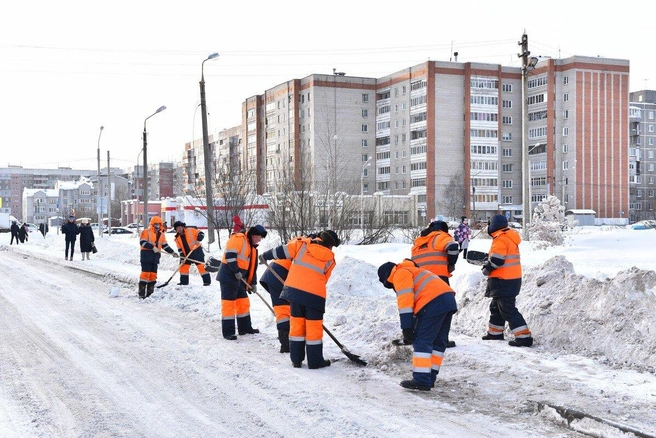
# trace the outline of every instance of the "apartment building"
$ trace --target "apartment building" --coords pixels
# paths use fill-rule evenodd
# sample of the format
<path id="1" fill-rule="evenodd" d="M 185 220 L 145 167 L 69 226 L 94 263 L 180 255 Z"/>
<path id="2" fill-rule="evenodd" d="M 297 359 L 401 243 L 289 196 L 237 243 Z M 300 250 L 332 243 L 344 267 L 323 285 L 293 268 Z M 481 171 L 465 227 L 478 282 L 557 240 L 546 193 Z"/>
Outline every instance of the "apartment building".
<path id="1" fill-rule="evenodd" d="M 343 75 L 312 75 L 299 80 L 290 80 L 245 101 L 242 107 L 245 144 L 242 148 L 244 170 L 255 173 L 257 193 L 273 192 L 280 187 L 279 181 L 293 178 L 297 189 L 310 180 L 312 190 L 342 191 L 351 194 L 414 195 L 422 216 L 432 217 L 449 211 L 451 216 L 468 215 L 483 220 L 499 212 L 521 221 L 523 182 L 528 180 L 531 210 L 548 195 L 556 195 L 567 209 L 593 209 L 599 218 L 626 218 L 629 211 L 629 61 L 577 56 L 565 59 L 540 59 L 526 75 L 526 144 L 529 173 L 523 176 L 522 137 L 522 69 L 491 64 L 430 61 L 378 78 L 362 78 Z"/>
<path id="2" fill-rule="evenodd" d="M 630 171 L 630 198 L 629 217 L 631 222 L 649 219 L 656 219 L 656 215 L 654 211 L 655 196 L 656 162 L 656 116 L 656 90 L 641 90 L 630 94 L 630 128 L 629 132 L 630 144 L 629 149 Z"/>
<path id="3" fill-rule="evenodd" d="M 0 197 L 2 197 L 0 212 L 13 214 L 20 221 L 25 221 L 26 219 L 23 215 L 23 193 L 24 189 L 40 189 L 45 190 L 54 188 L 58 181 L 73 181 L 85 176 L 96 175 L 97 170 L 77 170 L 66 167 L 62 167 L 55 169 L 40 169 L 24 168 L 19 166 L 0 167 Z"/>

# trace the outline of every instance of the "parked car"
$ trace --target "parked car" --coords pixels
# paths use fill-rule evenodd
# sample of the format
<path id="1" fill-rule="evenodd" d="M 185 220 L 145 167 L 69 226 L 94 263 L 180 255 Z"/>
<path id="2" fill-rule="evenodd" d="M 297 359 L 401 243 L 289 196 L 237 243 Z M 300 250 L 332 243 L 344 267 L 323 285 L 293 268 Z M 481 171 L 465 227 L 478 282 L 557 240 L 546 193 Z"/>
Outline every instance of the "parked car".
<path id="1" fill-rule="evenodd" d="M 129 229 L 124 227 L 115 227 L 111 228 L 111 234 L 133 234 L 135 231 L 133 229 Z M 104 230 L 102 234 L 108 234 L 108 230 Z"/>
<path id="2" fill-rule="evenodd" d="M 522 228 L 522 224 L 518 222 L 511 221 L 509 222 L 508 223 L 509 227 L 512 228 L 516 229 L 520 229 Z"/>
<path id="3" fill-rule="evenodd" d="M 640 230 L 655 229 L 656 227 L 656 220 L 642 220 L 631 225 L 631 229 L 636 230 Z"/>
<path id="4" fill-rule="evenodd" d="M 136 223 L 131 223 L 122 228 L 133 229 L 135 229 L 141 227 L 140 224 Z"/>
<path id="5" fill-rule="evenodd" d="M 33 232 L 37 232 L 38 230 L 38 226 L 32 223 L 26 223 L 28 222 L 24 223 L 27 227 L 28 232 L 32 233 Z"/>

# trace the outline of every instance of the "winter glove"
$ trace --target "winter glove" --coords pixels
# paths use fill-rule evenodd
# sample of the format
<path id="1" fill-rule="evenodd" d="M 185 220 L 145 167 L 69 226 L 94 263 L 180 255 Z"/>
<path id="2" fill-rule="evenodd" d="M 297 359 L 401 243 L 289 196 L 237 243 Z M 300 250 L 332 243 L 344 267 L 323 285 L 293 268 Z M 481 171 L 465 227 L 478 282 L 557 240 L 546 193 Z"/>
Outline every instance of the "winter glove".
<path id="1" fill-rule="evenodd" d="M 267 264 L 267 262 L 263 255 L 261 253 L 258 257 L 259 263 L 262 264 Z"/>
<path id="2" fill-rule="evenodd" d="M 153 252 L 158 253 L 159 253 L 162 251 L 157 247 L 156 246 L 152 248 Z"/>
<path id="3" fill-rule="evenodd" d="M 490 271 L 488 271 L 484 266 L 482 269 L 482 274 L 487 277 L 490 275 Z"/>
<path id="4" fill-rule="evenodd" d="M 238 272 L 234 274 L 235 277 L 237 281 L 241 281 L 243 277 L 243 276 L 241 272 Z"/>
<path id="5" fill-rule="evenodd" d="M 250 285 L 250 288 L 247 289 L 247 291 L 249 294 L 256 293 L 257 291 L 257 285 L 255 284 Z"/>
<path id="6" fill-rule="evenodd" d="M 180 255 L 178 253 L 174 252 L 173 253 L 172 251 L 171 256 L 175 258 L 180 258 Z"/>
<path id="7" fill-rule="evenodd" d="M 455 265 L 448 265 L 448 269 L 447 267 L 449 273 L 452 273 L 455 269 Z"/>
<path id="8" fill-rule="evenodd" d="M 406 345 L 409 345 L 413 343 L 415 337 L 414 330 L 413 328 L 407 328 L 402 330 L 403 336 L 403 340 Z"/>

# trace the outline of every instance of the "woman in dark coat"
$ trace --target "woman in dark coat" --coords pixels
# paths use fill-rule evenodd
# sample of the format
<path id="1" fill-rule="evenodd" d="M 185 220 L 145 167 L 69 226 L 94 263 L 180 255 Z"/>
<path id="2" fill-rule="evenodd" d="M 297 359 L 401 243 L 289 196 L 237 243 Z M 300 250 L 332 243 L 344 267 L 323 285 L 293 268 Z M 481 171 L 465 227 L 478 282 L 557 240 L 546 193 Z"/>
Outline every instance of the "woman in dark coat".
<path id="1" fill-rule="evenodd" d="M 23 243 L 28 240 L 28 232 L 26 224 L 24 224 L 19 227 L 18 236 L 20 240 L 21 243 Z"/>
<path id="2" fill-rule="evenodd" d="M 80 250 L 82 254 L 82 260 L 84 260 L 86 254 L 86 260 L 90 259 L 89 257 L 94 245 L 95 240 L 93 231 L 87 219 L 82 219 L 81 224 L 79 228 L 80 242 Z"/>

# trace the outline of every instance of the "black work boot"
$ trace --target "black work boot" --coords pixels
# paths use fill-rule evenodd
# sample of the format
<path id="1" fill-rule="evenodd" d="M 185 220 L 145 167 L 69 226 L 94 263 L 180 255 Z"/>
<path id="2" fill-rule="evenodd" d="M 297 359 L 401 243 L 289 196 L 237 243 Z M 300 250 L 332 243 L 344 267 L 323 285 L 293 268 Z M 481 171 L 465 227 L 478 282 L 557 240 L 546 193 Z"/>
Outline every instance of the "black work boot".
<path id="1" fill-rule="evenodd" d="M 138 292 L 139 298 L 144 299 L 146 298 L 146 287 L 147 283 L 140 282 L 138 288 L 139 286 Z"/>
<path id="2" fill-rule="evenodd" d="M 487 335 L 482 336 L 482 339 L 485 340 L 498 340 L 502 341 L 504 340 L 504 336 L 503 333 L 498 335 L 493 335 L 489 333 L 485 334 Z"/>
<path id="3" fill-rule="evenodd" d="M 176 285 L 189 285 L 189 275 L 184 274 L 180 274 L 180 280 L 178 284 Z"/>
<path id="4" fill-rule="evenodd" d="M 531 337 L 527 337 L 523 338 L 517 338 L 514 340 L 508 342 L 509 346 L 522 347 L 531 347 L 533 344 L 533 338 Z"/>
<path id="5" fill-rule="evenodd" d="M 412 390 L 426 391 L 430 391 L 432 387 L 428 386 L 421 385 L 418 383 L 413 379 L 411 380 L 405 380 L 400 382 L 400 385 L 404 388 Z"/>
<path id="6" fill-rule="evenodd" d="M 251 328 L 238 331 L 239 335 L 251 334 L 255 334 L 260 333 L 259 329 L 255 329 L 251 327 Z"/>
<path id="7" fill-rule="evenodd" d="M 201 276 L 201 277 L 203 281 L 203 286 L 210 286 L 211 284 L 211 277 L 209 273 L 207 273 L 202 275 Z"/>
<path id="8" fill-rule="evenodd" d="M 280 342 L 280 353 L 288 353 L 290 352 L 289 343 L 289 330 L 279 329 L 278 332 L 278 338 Z"/>
<path id="9" fill-rule="evenodd" d="M 315 364 L 309 365 L 308 363 L 308 368 L 311 369 L 318 369 L 330 366 L 331 364 L 330 360 L 325 360 L 324 358 L 324 360 L 318 363 L 319 364 Z"/>
<path id="10" fill-rule="evenodd" d="M 147 288 L 146 297 L 149 297 L 154 292 L 155 284 L 157 282 L 151 282 L 147 283 Z"/>

